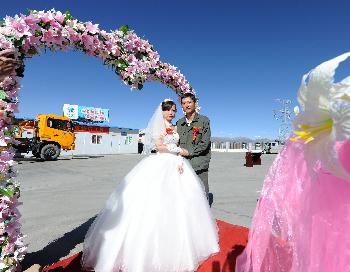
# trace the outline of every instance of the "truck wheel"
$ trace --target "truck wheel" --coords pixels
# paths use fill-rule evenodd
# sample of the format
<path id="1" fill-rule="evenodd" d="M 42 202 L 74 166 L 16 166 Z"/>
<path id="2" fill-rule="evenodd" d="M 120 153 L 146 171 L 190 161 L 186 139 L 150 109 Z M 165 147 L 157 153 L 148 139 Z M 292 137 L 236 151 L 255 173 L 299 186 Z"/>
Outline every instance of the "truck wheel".
<path id="1" fill-rule="evenodd" d="M 37 158 L 41 158 L 41 156 L 40 152 L 32 151 L 32 155 Z"/>
<path id="2" fill-rule="evenodd" d="M 40 153 L 40 158 L 43 160 L 57 160 L 57 159 L 60 154 L 60 148 L 56 145 L 52 144 L 48 144 L 44 146 L 43 146 Z"/>

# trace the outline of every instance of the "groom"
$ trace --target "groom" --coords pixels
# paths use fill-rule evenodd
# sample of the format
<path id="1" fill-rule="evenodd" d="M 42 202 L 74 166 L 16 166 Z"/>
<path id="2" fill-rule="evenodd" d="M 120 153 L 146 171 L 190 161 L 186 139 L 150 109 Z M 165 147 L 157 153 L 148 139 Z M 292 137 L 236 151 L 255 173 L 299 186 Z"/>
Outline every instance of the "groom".
<path id="1" fill-rule="evenodd" d="M 185 116 L 177 121 L 177 131 L 180 137 L 180 147 L 184 149 L 180 154 L 189 160 L 194 170 L 203 183 L 210 207 L 212 205 L 213 199 L 213 195 L 209 192 L 208 175 L 209 165 L 211 157 L 211 137 L 210 122 L 208 117 L 201 115 L 196 112 L 196 97 L 190 93 L 186 93 L 181 98 L 181 104 L 182 108 L 185 113 Z"/>

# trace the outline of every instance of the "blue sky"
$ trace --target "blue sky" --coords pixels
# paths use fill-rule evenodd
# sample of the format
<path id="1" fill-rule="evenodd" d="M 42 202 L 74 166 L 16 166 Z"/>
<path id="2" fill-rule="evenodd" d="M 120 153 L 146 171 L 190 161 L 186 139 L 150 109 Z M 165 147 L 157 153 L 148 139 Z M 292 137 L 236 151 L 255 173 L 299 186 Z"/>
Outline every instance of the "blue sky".
<path id="1" fill-rule="evenodd" d="M 350 50 L 349 19 L 350 1 L 309 1 L 293 0 L 263 1 L 259 0 L 243 1 L 224 0 L 210 1 L 152 1 L 71 1 L 63 0 L 55 1 L 33 0 L 21 1 L 17 0 L 1 3 L 1 17 L 26 12 L 27 8 L 41 10 L 54 9 L 64 11 L 69 10 L 74 17 L 82 21 L 91 21 L 99 24 L 101 29 L 108 31 L 125 24 L 129 25 L 138 35 L 150 41 L 159 53 L 163 62 L 168 62 L 178 67 L 191 83 L 199 96 L 203 114 L 207 115 L 211 120 L 213 136 L 224 136 L 277 137 L 279 122 L 273 118 L 273 109 L 280 107 L 274 100 L 280 98 L 291 99 L 293 108 L 296 103 L 296 94 L 302 75 L 315 66 L 324 61 Z M 159 102 L 168 97 L 176 99 L 174 92 L 159 83 L 146 83 L 142 91 L 132 91 L 120 81 L 113 71 L 103 66 L 99 60 L 74 51 L 53 53 L 48 51 L 27 61 L 20 99 L 20 116 L 34 117 L 37 113 L 62 113 L 62 107 L 64 103 L 110 108 L 111 124 L 124 127 L 143 128 Z M 340 67 L 340 77 L 346 74 L 350 65 Z M 178 110 L 178 119 L 183 114 Z"/>

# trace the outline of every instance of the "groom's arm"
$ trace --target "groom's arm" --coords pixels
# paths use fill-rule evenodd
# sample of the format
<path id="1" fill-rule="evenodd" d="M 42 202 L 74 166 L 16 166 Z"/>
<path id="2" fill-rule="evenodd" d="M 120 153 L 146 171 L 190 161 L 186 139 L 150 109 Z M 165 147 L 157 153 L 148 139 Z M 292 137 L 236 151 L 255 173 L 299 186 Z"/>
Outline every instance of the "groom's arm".
<path id="1" fill-rule="evenodd" d="M 211 131 L 210 126 L 210 122 L 208 118 L 206 118 L 203 123 L 202 137 L 200 141 L 193 147 L 193 150 L 189 150 L 189 156 L 196 156 L 200 155 L 204 152 L 208 151 L 210 149 Z"/>

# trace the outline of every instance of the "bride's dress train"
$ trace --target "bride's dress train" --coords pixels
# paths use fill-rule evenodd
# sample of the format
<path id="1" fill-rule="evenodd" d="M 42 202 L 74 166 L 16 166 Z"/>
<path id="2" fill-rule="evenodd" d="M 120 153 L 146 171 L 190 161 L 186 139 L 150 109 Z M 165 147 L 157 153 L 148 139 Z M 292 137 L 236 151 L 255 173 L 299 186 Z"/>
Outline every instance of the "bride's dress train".
<path id="1" fill-rule="evenodd" d="M 85 239 L 82 263 L 85 269 L 101 272 L 116 272 L 120 271 L 137 272 L 177 272 L 194 271 L 202 261 L 211 255 L 219 251 L 217 226 L 212 216 L 202 184 L 187 160 L 170 153 L 164 153 L 146 157 L 129 172 L 109 198 L 104 209 L 99 215 L 89 230 Z M 183 165 L 183 173 L 179 173 L 179 165 Z"/>

